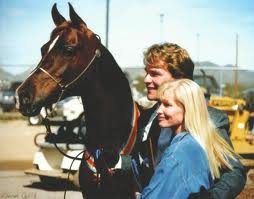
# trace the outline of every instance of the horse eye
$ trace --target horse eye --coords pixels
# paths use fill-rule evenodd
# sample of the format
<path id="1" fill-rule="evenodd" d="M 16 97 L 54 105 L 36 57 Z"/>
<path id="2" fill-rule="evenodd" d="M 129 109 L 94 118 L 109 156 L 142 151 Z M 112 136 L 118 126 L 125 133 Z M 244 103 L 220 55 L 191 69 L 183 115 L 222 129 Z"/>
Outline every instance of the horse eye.
<path id="1" fill-rule="evenodd" d="M 67 57 L 70 57 L 74 55 L 76 51 L 76 48 L 72 46 L 64 46 L 61 50 L 62 54 Z"/>

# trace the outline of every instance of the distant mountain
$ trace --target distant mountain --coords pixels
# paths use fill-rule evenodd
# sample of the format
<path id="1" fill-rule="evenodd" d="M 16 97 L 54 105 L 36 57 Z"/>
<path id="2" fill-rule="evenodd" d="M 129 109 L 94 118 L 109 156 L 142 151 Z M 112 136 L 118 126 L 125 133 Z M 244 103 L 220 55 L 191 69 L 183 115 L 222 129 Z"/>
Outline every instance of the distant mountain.
<path id="1" fill-rule="evenodd" d="M 200 62 L 196 62 L 195 63 L 194 62 L 195 66 L 199 66 L 214 67 L 220 67 L 223 65 L 219 65 L 215 63 L 208 61 L 204 61 Z M 228 64 L 224 65 L 224 67 L 234 67 L 236 66 L 231 64 Z"/>
<path id="2" fill-rule="evenodd" d="M 15 77 L 11 74 L 7 72 L 3 69 L 0 67 L 0 80 L 13 80 L 14 78 Z"/>
<path id="3" fill-rule="evenodd" d="M 31 68 L 19 74 L 15 75 L 15 79 L 19 81 L 22 81 L 26 79 L 29 75 L 34 67 Z"/>
<path id="4" fill-rule="evenodd" d="M 30 73 L 35 67 L 34 65 L 26 65 L 26 68 L 29 68 L 23 72 L 16 74 L 15 75 L 10 73 L 5 70 L 4 66 L 1 66 L 0 64 L 0 80 L 4 80 L 17 81 L 22 81 L 24 80 L 28 77 Z M 16 68 L 20 67 L 20 65 L 13 65 L 13 70 L 14 72 Z"/>
<path id="5" fill-rule="evenodd" d="M 234 65 L 230 64 L 226 64 L 228 65 L 224 65 L 224 67 L 234 67 Z"/>
<path id="6" fill-rule="evenodd" d="M 216 67 L 220 66 L 212 62 L 208 61 L 203 61 L 201 62 L 196 62 L 194 63 L 196 67 L 197 66 L 208 66 L 211 67 L 209 66 Z"/>

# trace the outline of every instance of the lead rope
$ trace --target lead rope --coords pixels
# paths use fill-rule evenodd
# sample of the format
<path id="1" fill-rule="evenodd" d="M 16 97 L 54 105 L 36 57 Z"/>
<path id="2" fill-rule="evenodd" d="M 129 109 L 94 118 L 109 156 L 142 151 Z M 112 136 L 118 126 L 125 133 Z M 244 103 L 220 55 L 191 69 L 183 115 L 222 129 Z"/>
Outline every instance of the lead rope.
<path id="1" fill-rule="evenodd" d="M 101 55 L 101 53 L 99 49 L 96 49 L 95 54 L 85 69 L 73 80 L 69 83 L 65 85 L 61 84 L 59 80 L 58 82 L 49 72 L 44 69 L 40 67 L 36 68 L 47 74 L 52 80 L 54 80 L 61 89 L 61 92 L 58 98 L 56 103 L 60 101 L 61 100 L 63 95 L 67 88 L 76 82 L 90 67 L 97 56 L 99 58 Z M 54 145 L 57 150 L 64 156 L 69 158 L 72 159 L 72 162 L 69 169 L 67 179 L 67 183 L 69 180 L 69 179 L 71 168 L 75 160 L 79 160 L 82 161 L 83 159 L 84 158 L 79 158 L 77 157 L 88 150 L 84 150 L 80 152 L 77 156 L 73 157 L 65 153 L 57 146 L 56 142 L 54 142 Z M 53 134 L 50 127 L 47 110 L 46 111 L 46 115 L 44 119 L 45 123 L 46 132 L 50 134 Z M 64 199 L 66 198 L 67 187 L 65 187 L 64 194 Z M 96 177 L 97 181 L 97 185 L 99 182 L 99 177 L 98 172 Z M 90 155 L 83 160 L 87 161 L 91 156 L 91 154 L 89 154 Z"/>
<path id="2" fill-rule="evenodd" d="M 77 155 L 74 157 L 71 156 L 62 151 L 57 145 L 55 141 L 54 143 L 53 143 L 55 147 L 62 155 L 71 159 L 72 159 L 72 161 L 69 170 L 68 168 L 67 182 L 65 183 L 68 183 L 68 182 L 70 178 L 70 172 L 73 164 L 75 160 L 79 160 L 81 161 L 85 160 L 86 161 L 91 158 L 92 154 L 93 153 L 89 153 L 86 149 L 82 151 Z M 104 158 L 100 155 L 101 153 L 101 149 L 97 149 L 95 152 L 95 156 L 94 156 L 97 160 L 100 158 L 102 158 L 103 164 L 104 164 L 107 171 L 109 175 L 112 175 L 108 170 L 109 167 L 106 162 Z M 46 111 L 46 115 L 44 119 L 44 125 L 46 129 L 46 133 L 49 134 L 53 134 L 53 132 L 51 130 L 50 124 L 49 122 L 47 108 Z M 96 183 L 99 188 L 100 185 L 100 174 L 99 169 L 96 168 Z M 88 154 L 88 156 L 84 158 L 79 158 L 78 156 L 82 154 L 82 153 L 87 154 Z M 68 184 L 66 184 L 64 191 L 64 199 L 66 198 L 67 188 L 67 186 Z"/>
<path id="3" fill-rule="evenodd" d="M 44 119 L 44 125 L 46 129 L 46 133 L 49 134 L 54 135 L 54 133 L 52 133 L 51 128 L 49 124 L 48 114 L 46 110 L 46 117 Z M 54 145 L 59 152 L 66 157 L 71 158 L 69 159 L 73 159 L 82 160 L 82 158 L 79 158 L 73 157 L 65 153 L 57 146 L 56 142 L 53 142 Z M 86 151 L 85 149 L 84 151 Z"/>
<path id="4" fill-rule="evenodd" d="M 62 155 L 71 159 L 72 159 L 71 165 L 70 166 L 68 170 L 67 180 L 66 185 L 64 191 L 64 199 L 66 198 L 67 186 L 69 184 L 67 184 L 70 178 L 70 172 L 73 164 L 75 160 L 79 160 L 81 161 L 84 159 L 82 158 L 77 157 L 79 156 L 83 153 L 87 154 L 86 153 L 86 149 L 82 151 L 77 155 L 74 157 L 71 156 L 62 151 L 57 145 L 55 141 L 54 143 L 53 143 L 55 147 Z M 50 127 L 49 122 L 47 110 L 46 111 L 46 117 L 44 119 L 44 124 L 46 128 L 46 133 L 49 134 L 53 134 Z M 89 154 L 89 156 L 84 158 L 85 161 L 89 159 L 91 156 L 91 154 Z"/>
<path id="5" fill-rule="evenodd" d="M 84 151 L 81 151 L 78 155 L 74 157 L 71 163 L 67 177 L 67 183 L 69 180 L 70 176 L 70 172 L 73 164 L 76 159 L 77 161 L 78 156 L 82 154 L 83 152 L 84 154 L 86 150 L 82 150 Z M 67 187 L 68 186 L 65 186 L 64 195 L 64 199 L 66 199 Z"/>

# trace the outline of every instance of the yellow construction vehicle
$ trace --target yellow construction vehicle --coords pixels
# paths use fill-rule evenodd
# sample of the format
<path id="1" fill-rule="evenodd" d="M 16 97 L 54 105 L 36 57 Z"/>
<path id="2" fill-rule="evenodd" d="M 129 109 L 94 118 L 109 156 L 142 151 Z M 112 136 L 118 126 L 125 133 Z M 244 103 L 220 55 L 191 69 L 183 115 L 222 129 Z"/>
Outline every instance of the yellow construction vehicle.
<path id="1" fill-rule="evenodd" d="M 231 97 L 227 97 L 219 96 L 219 86 L 215 79 L 212 75 L 207 75 L 204 70 L 200 69 L 201 75 L 194 75 L 194 81 L 198 83 L 203 89 L 209 105 L 216 108 L 221 110 L 227 114 L 229 118 L 230 124 L 230 138 L 234 147 L 235 151 L 239 154 L 244 155 L 252 155 L 254 158 L 254 132 L 251 132 L 249 124 L 249 121 L 253 121 L 254 113 L 250 113 L 250 112 L 247 108 L 247 102 L 243 99 L 236 99 Z"/>
<path id="2" fill-rule="evenodd" d="M 211 96 L 209 101 L 209 105 L 223 111 L 228 115 L 230 123 L 230 138 L 236 152 L 241 155 L 249 155 L 253 154 L 254 156 L 254 135 L 251 131 L 249 127 L 249 120 L 251 116 L 249 111 L 246 108 L 246 101 L 242 99 L 236 99 L 229 97 Z"/>

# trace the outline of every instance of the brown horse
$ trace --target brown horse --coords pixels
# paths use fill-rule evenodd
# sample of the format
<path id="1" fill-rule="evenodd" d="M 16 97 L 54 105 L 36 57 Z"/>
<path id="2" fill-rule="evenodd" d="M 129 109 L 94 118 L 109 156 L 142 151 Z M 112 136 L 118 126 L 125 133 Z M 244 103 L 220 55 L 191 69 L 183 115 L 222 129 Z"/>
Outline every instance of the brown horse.
<path id="1" fill-rule="evenodd" d="M 38 114 L 40 110 L 43 106 L 51 105 L 59 100 L 72 95 L 76 95 L 81 96 L 83 103 L 86 117 L 87 133 L 85 139 L 85 144 L 89 154 L 93 156 L 98 150 L 103 151 L 110 151 L 114 154 L 118 155 L 129 138 L 129 134 L 132 128 L 133 109 L 134 105 L 128 81 L 111 54 L 101 43 L 99 37 L 89 29 L 84 21 L 75 12 L 71 4 L 69 4 L 70 22 L 60 15 L 55 4 L 52 8 L 52 17 L 56 27 L 52 32 L 49 41 L 41 47 L 42 58 L 38 65 L 30 75 L 17 90 L 17 107 L 24 116 L 32 116 Z M 134 193 L 132 187 L 132 177 L 119 174 L 116 176 L 108 171 L 111 164 L 113 163 L 100 157 L 94 161 L 97 172 L 100 176 L 99 182 L 88 165 L 87 161 L 82 161 L 80 169 L 80 183 L 83 194 L 85 198 L 134 198 Z"/>

